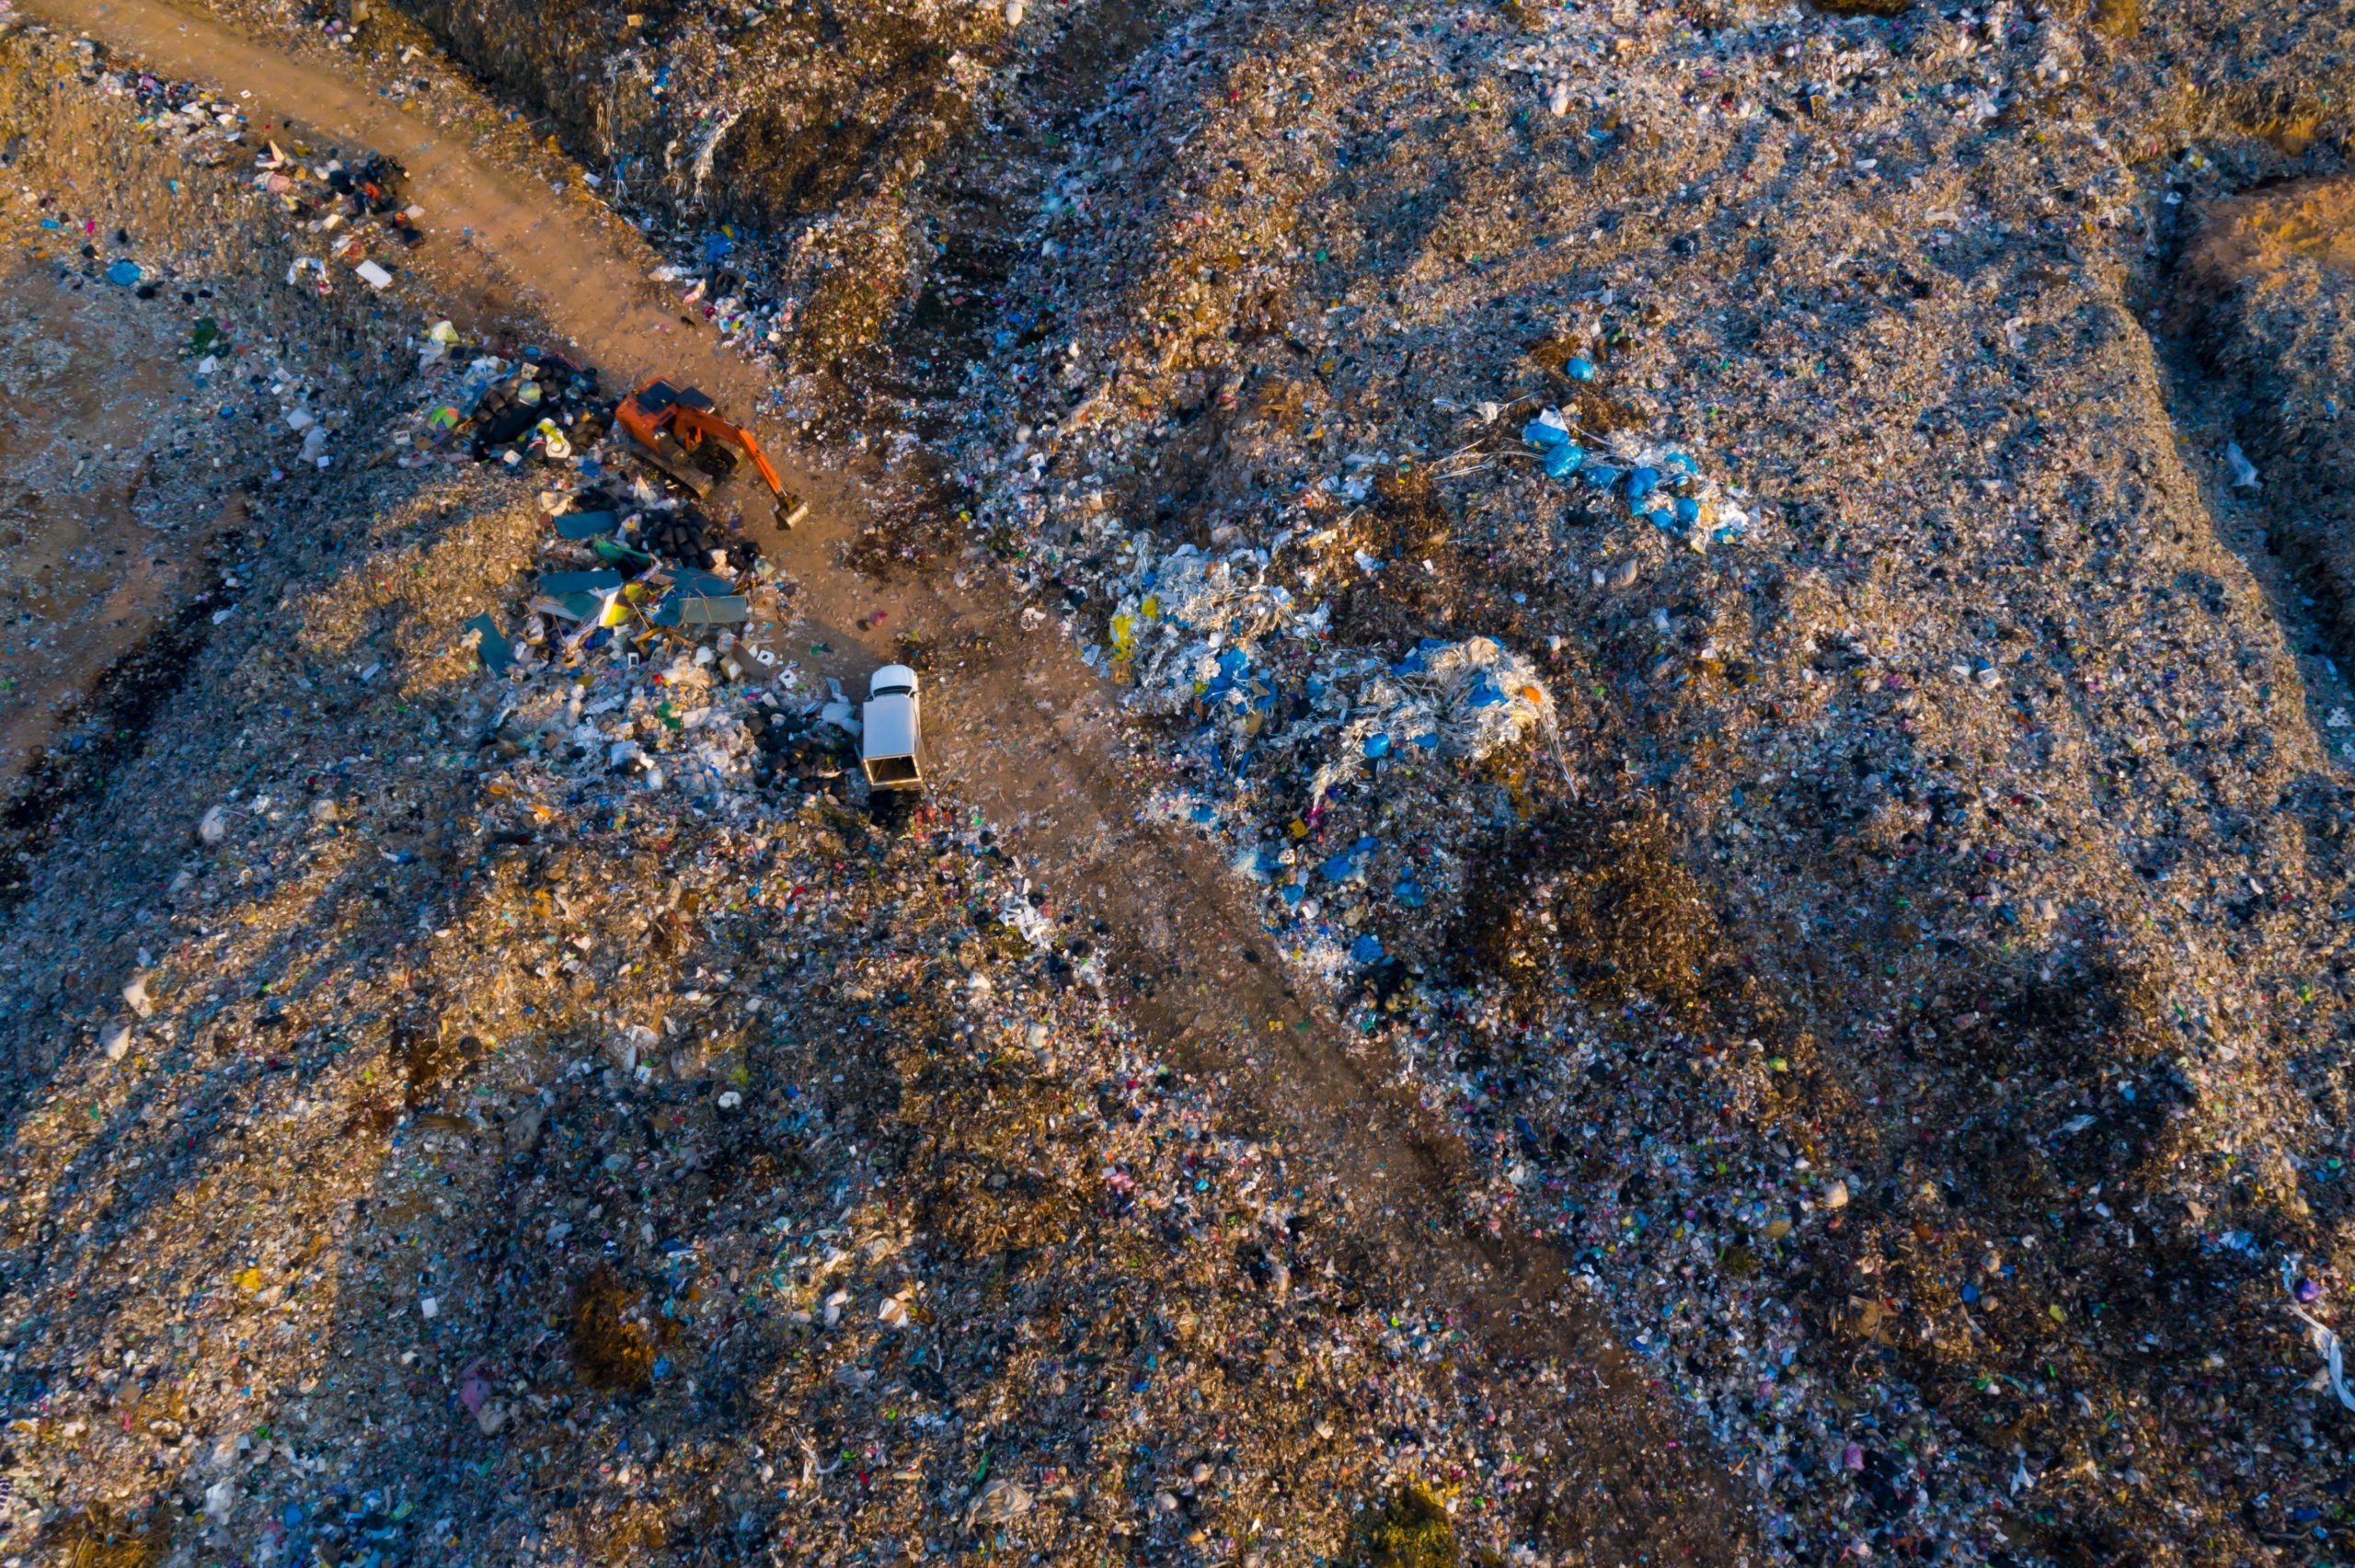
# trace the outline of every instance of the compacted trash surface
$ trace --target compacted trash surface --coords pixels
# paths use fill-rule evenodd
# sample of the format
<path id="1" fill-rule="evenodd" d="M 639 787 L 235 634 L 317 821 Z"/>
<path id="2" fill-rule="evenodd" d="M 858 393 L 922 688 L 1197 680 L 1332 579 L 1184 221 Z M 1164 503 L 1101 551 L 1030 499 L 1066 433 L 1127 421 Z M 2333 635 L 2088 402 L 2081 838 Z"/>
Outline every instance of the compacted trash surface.
<path id="1" fill-rule="evenodd" d="M 2339 1562 L 2350 1559 L 2349 878 L 2355 264 L 2347 6 L 1372 3 L 518 8 L 36 4 L 0 17 L 0 681 L 10 794 L 0 813 L 0 1564 L 891 1563 Z M 778 458 L 798 527 L 742 472 L 699 498 L 632 454 L 615 401 L 652 372 L 704 387 Z M 891 662 L 923 681 L 927 788 L 871 793 L 859 762 L 867 675 Z"/>

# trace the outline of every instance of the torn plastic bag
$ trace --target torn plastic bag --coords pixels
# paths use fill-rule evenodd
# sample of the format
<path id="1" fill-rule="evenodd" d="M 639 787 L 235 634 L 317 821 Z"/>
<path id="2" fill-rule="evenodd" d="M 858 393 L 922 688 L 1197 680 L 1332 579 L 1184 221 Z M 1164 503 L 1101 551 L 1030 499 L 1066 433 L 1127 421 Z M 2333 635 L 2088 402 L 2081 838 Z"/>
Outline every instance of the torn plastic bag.
<path id="1" fill-rule="evenodd" d="M 2310 1341 L 2316 1352 L 2324 1356 L 2326 1365 L 2314 1380 L 2314 1387 L 2328 1386 L 2346 1408 L 2355 1411 L 2355 1392 L 2350 1392 L 2345 1380 L 2342 1342 L 2337 1333 L 2296 1306 L 2292 1306 L 2290 1312 L 2308 1326 Z"/>

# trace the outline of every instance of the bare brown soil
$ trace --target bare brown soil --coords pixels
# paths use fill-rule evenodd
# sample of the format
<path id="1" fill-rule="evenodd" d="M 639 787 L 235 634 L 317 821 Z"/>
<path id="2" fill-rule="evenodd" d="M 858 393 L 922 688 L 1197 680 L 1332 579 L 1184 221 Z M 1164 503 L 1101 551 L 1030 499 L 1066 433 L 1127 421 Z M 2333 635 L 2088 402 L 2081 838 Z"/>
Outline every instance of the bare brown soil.
<path id="1" fill-rule="evenodd" d="M 2355 179 L 2340 177 L 2301 180 L 2236 195 L 2214 205 L 2185 260 L 2188 280 L 2193 288 L 2219 292 L 2237 287 L 2255 275 L 2272 272 L 2294 259 L 2305 259 L 2343 271 L 2355 271 Z"/>

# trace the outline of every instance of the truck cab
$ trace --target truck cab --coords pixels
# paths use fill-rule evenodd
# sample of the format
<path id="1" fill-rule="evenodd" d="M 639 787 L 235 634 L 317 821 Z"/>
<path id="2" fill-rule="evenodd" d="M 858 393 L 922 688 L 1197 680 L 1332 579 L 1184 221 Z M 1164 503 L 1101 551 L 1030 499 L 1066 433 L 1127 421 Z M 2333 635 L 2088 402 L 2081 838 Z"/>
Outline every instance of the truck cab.
<path id="1" fill-rule="evenodd" d="M 867 780 L 872 788 L 913 791 L 924 786 L 919 684 L 914 670 L 897 664 L 880 667 L 871 677 L 869 694 L 862 708 L 861 761 Z"/>

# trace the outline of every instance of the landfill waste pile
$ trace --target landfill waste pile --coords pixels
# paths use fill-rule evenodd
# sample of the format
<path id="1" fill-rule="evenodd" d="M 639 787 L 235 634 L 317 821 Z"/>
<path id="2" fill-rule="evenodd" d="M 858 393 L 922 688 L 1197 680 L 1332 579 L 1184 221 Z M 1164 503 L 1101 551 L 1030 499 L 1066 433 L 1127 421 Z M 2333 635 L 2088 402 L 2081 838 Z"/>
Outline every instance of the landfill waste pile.
<path id="1" fill-rule="evenodd" d="M 2283 558 L 2291 574 L 2287 591 L 2315 603 L 2318 638 L 2332 663 L 2355 663 L 2355 563 L 2339 523 L 2355 484 L 2355 181 L 2344 176 L 2292 182 L 2218 200 L 2205 214 L 2180 263 L 2177 297 L 2167 307 L 2178 319 L 2186 378 L 2213 381 L 2224 448 L 2223 509 L 2251 520 L 2266 537 L 2259 548 Z M 2352 737 L 2332 733 L 2325 738 L 2343 761 Z M 2344 715 L 2328 722 L 2332 730 L 2348 728 Z"/>
<path id="2" fill-rule="evenodd" d="M 389 243 L 410 248 L 423 242 L 425 235 L 416 223 L 424 209 L 402 203 L 396 194 L 403 171 L 380 155 L 371 155 L 352 167 L 334 157 L 312 167 L 281 151 L 274 142 L 258 161 L 255 188 L 276 199 L 290 216 L 301 220 L 304 231 L 319 234 L 329 257 L 298 257 L 291 263 L 285 280 L 290 284 L 309 280 L 323 292 L 334 287 L 328 259 L 345 264 L 367 285 L 380 291 L 391 286 L 394 275 L 369 253 Z"/>
<path id="3" fill-rule="evenodd" d="M 2344 1288 L 2346 789 L 2329 755 L 2350 704 L 2339 667 L 2346 377 L 2345 6 L 2235 25 L 2214 6 L 1255 6 L 1191 13 L 1125 74 L 1072 148 L 1005 291 L 1007 322 L 944 463 L 1016 584 L 1157 734 L 1155 812 L 1223 836 L 1296 973 L 1341 979 L 1358 1025 L 1489 1159 L 1482 1222 L 1557 1241 L 1755 1494 L 1775 1555 L 2088 1561 L 2342 1558 L 2347 1417 L 2331 1303 Z M 2272 530 L 2244 542 L 2235 519 L 2261 481 Z"/>
<path id="4" fill-rule="evenodd" d="M 813 584 L 844 568 L 632 456 L 595 356 L 548 332 L 457 326 L 396 167 L 248 131 L 225 98 L 12 30 L 10 218 L 40 284 L 190 313 L 177 442 L 229 466 L 174 465 L 127 504 L 237 503 L 217 586 L 140 704 L 68 738 L 17 807 L 1 977 L 0 1562 L 2348 1562 L 2349 1206 L 2347 541 L 2349 6 L 1384 3 L 1231 0 L 1120 16 L 1094 6 L 316 10 L 236 0 L 226 14 L 313 35 L 403 103 L 511 94 L 667 258 L 649 281 L 775 376 L 764 408 L 889 503 L 845 526 L 850 566 L 997 579 L 1016 625 L 1117 696 L 1134 860 L 1206 843 L 1259 929 L 1166 910 L 1186 966 L 1215 943 L 1344 1024 L 1350 1081 L 1422 1109 L 1412 1149 L 1456 1212 L 1400 1214 L 1319 1135 L 1197 1065 L 1131 937 L 1040 870 L 1035 823 L 990 821 L 945 784 L 918 802 L 871 796 Z M 1543 1317 L 1599 1313 L 1626 1351 L 1585 1357 L 1451 1289 L 1435 1260 L 1462 1238 L 1568 1270 Z M 997 748 L 1043 761 L 1078 725 L 1029 690 Z M 915 626 L 902 649 L 944 714 L 968 678 Z M 69 186 L 63 126 L 124 151 Z M 419 25 L 486 81 L 442 84 Z"/>
<path id="5" fill-rule="evenodd" d="M 463 6 L 354 6 L 350 16 L 320 17 L 316 7 L 236 0 L 214 8 L 240 20 L 289 32 L 316 32 L 407 82 L 419 37 L 529 108 L 580 160 L 595 194 L 674 243 L 678 261 L 660 279 L 747 349 L 819 366 L 863 348 L 906 306 L 931 256 L 925 208 L 910 200 L 931 159 L 966 129 L 1008 47 L 1008 11 L 997 6 L 836 6 L 751 9 L 697 6 L 649 14 L 597 4 L 528 14 Z"/>
<path id="6" fill-rule="evenodd" d="M 0 757 L 13 798 L 6 827 L 12 851 L 40 831 L 50 808 L 103 773 L 158 680 L 246 596 L 238 569 L 242 497 L 335 462 L 334 438 L 396 352 L 358 302 L 258 287 L 262 275 L 282 272 L 294 219 L 248 185 L 240 143 L 247 127 L 233 96 L 102 60 L 92 46 L 19 31 L 0 39 L 0 135 L 13 151 L 0 175 L 0 461 L 9 476 L 0 506 Z"/>
<path id="7" fill-rule="evenodd" d="M 144 69 L 107 66 L 93 41 L 75 40 L 74 69 L 77 80 L 105 98 L 131 98 L 139 111 L 132 124 L 198 167 L 224 166 L 241 149 L 248 119 L 234 97 L 199 84 L 177 82 Z M 120 126 L 120 120 L 92 122 Z"/>
<path id="8" fill-rule="evenodd" d="M 802 675 L 795 585 L 749 545 L 584 430 L 587 369 L 488 352 L 435 323 L 359 441 L 377 454 L 301 498 L 257 503 L 249 571 L 285 608 L 221 626 L 104 789 L 63 829 L 14 908 L 0 1009 L 14 1078 L 0 1233 L 9 1486 L 0 1549 L 27 1561 L 121 1552 L 135 1562 L 557 1561 L 1308 1561 L 1396 1542 L 1576 1562 L 1584 1522 L 1614 1517 L 1660 1540 L 1664 1494 L 1560 1446 L 1593 1377 L 1586 1367 L 1469 1359 L 1464 1305 L 1421 1288 L 1348 1190 L 1138 1038 L 1098 961 L 1102 927 L 1029 878 L 987 823 L 929 802 L 887 830 L 862 809 L 850 704 Z M 539 426 L 477 448 L 471 428 L 560 375 Z"/>
<path id="9" fill-rule="evenodd" d="M 1574 1561 L 1588 1539 L 1686 1543 L 1657 1480 L 1564 1444 L 1596 1398 L 1591 1367 L 1476 1354 L 1466 1305 L 1422 1284 L 1383 1219 L 1286 1133 L 1141 1038 L 1081 902 L 1035 882 L 993 826 L 941 798 L 894 820 L 870 814 L 855 759 L 856 708 L 803 669 L 821 646 L 758 543 L 626 452 L 595 369 L 530 342 L 486 342 L 331 274 L 283 273 L 318 232 L 235 168 L 201 195 L 261 205 L 236 267 L 212 273 L 176 370 L 211 453 L 146 481 L 144 506 L 186 476 L 237 489 L 218 576 L 116 732 L 21 806 L 47 812 L 12 876 L 0 991 L 6 1180 L 0 1207 L 0 1560 L 139 1562 L 763 1559 L 1289 1562 L 1407 1549 Z"/>
<path id="10" fill-rule="evenodd" d="M 442 4 L 316 6 L 306 0 L 208 0 L 205 9 L 300 50 L 345 61 L 382 93 L 485 142 L 528 124 L 527 157 L 561 149 L 579 167 L 539 171 L 565 200 L 590 199 L 625 216 L 669 258 L 654 279 L 741 352 L 791 377 L 795 423 L 833 435 L 857 429 L 848 399 L 897 409 L 955 392 L 976 342 L 985 343 L 1015 238 L 1058 168 L 1073 122 L 1093 107 L 1111 72 L 1152 40 L 1160 18 L 1150 9 L 1078 0 L 936 3 L 688 6 L 648 12 L 602 2 L 532 10 Z"/>

